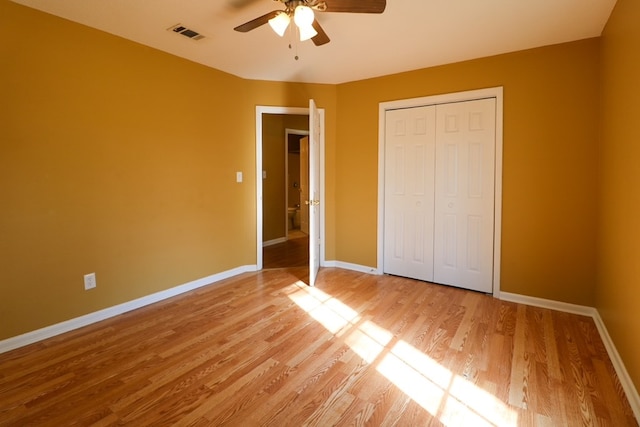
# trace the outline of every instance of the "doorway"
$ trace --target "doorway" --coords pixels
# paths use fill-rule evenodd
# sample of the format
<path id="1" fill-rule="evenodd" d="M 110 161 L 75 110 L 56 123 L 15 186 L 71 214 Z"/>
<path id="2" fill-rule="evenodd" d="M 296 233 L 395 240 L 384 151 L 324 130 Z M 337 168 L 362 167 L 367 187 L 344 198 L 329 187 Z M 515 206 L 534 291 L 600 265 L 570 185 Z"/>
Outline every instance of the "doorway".
<path id="1" fill-rule="evenodd" d="M 275 184 L 268 179 L 273 179 L 276 171 L 272 170 L 267 173 L 263 173 L 263 209 L 264 215 L 263 224 L 265 229 L 263 239 L 263 269 L 304 267 L 309 265 L 309 217 L 308 205 L 304 204 L 304 200 L 308 200 L 308 188 L 305 177 L 308 179 L 308 153 L 305 149 L 304 141 L 308 138 L 309 131 L 305 129 L 296 129 L 284 128 L 284 153 L 282 159 L 284 166 L 284 186 L 281 194 L 274 194 L 274 189 L 268 190 Z M 277 139 L 269 135 L 269 130 L 265 129 L 263 136 L 263 165 L 265 169 L 269 167 L 268 163 L 269 151 L 275 151 L 270 155 L 277 157 L 278 148 Z M 263 127 L 268 122 L 280 129 L 288 122 L 296 121 L 308 127 L 308 118 L 304 116 L 295 117 L 283 116 L 267 116 L 270 120 L 263 120 Z M 272 216 L 282 221 L 275 221 L 277 235 L 282 237 L 269 241 L 265 238 L 269 234 L 273 235 L 274 230 L 266 230 L 270 222 L 273 228 L 274 221 L 269 221 L 268 216 Z M 307 123 L 302 123 L 301 119 L 306 119 Z M 284 196 L 284 205 L 280 196 Z"/>
<path id="2" fill-rule="evenodd" d="M 263 245 L 265 241 L 265 209 L 263 205 L 266 187 L 272 171 L 265 168 L 269 160 L 265 158 L 263 143 L 263 131 L 266 123 L 272 115 L 283 115 L 296 117 L 309 123 L 309 113 L 310 109 L 294 107 L 279 107 L 257 106 L 256 111 L 256 210 L 257 214 L 256 223 L 256 267 L 258 271 L 264 268 L 264 260 Z M 278 190 L 282 195 L 282 202 L 279 208 L 278 225 L 282 227 L 282 232 L 279 236 L 282 242 L 287 242 L 287 217 L 285 213 L 288 207 L 287 194 L 284 176 L 286 172 L 284 164 L 280 171 L 283 175 L 282 182 Z M 324 197 L 324 132 L 321 132 L 319 140 L 320 186 L 321 199 Z M 320 205 L 320 236 L 319 240 L 321 249 L 320 254 L 320 265 L 324 264 L 324 206 Z M 278 154 L 279 159 L 287 158 L 281 154 L 288 150 L 284 146 Z M 308 260 L 309 250 L 308 239 L 305 239 L 306 258 Z M 324 123 L 324 111 L 319 109 L 320 122 Z M 266 240 L 277 241 L 272 235 Z M 291 125 L 295 128 L 299 128 L 300 126 Z M 280 139 L 283 140 L 281 132 Z"/>

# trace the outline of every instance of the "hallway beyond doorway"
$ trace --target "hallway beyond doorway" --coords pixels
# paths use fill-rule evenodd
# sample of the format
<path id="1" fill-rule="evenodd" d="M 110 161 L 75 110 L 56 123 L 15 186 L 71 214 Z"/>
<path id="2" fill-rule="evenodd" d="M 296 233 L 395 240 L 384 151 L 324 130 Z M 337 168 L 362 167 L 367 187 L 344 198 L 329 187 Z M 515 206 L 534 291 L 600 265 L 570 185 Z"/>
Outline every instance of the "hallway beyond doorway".
<path id="1" fill-rule="evenodd" d="M 288 240 L 282 243 L 268 246 L 263 248 L 263 269 L 309 266 L 309 236 L 299 230 L 290 230 Z"/>

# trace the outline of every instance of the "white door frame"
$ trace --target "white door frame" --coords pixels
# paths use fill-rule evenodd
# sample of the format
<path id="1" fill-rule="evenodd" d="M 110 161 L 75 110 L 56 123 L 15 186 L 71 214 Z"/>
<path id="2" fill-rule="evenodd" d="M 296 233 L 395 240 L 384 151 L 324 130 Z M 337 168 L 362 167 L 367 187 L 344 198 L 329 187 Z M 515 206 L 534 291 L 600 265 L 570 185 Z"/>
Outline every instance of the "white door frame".
<path id="1" fill-rule="evenodd" d="M 384 260 L 384 209 L 385 143 L 386 111 L 390 110 L 448 103 L 468 101 L 487 98 L 496 98 L 495 181 L 494 232 L 493 296 L 499 298 L 500 292 L 501 246 L 502 198 L 503 134 L 503 87 L 489 88 L 416 98 L 379 103 L 379 131 L 378 154 L 378 219 L 377 242 L 377 274 L 383 274 Z"/>
<path id="2" fill-rule="evenodd" d="M 293 107 L 256 106 L 256 270 L 262 270 L 263 266 L 263 210 L 262 206 L 263 198 L 263 182 L 262 173 L 263 169 L 262 132 L 263 128 L 262 119 L 263 114 L 309 115 L 309 108 Z M 324 109 L 319 108 L 321 127 L 319 146 L 320 150 L 320 191 L 322 203 L 320 205 L 320 262 L 321 266 L 325 266 L 325 210 L 324 206 L 325 194 L 325 152 L 324 145 L 325 141 L 324 122 L 325 113 Z"/>

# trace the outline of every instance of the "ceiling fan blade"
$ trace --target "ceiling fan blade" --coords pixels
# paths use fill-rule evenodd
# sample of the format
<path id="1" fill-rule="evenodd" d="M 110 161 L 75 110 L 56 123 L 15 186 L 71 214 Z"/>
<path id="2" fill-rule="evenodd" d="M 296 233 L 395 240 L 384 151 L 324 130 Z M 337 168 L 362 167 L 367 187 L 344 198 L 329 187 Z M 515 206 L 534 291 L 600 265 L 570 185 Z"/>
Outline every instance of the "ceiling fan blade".
<path id="1" fill-rule="evenodd" d="M 260 0 L 228 0 L 228 2 L 229 6 L 235 9 L 245 8 L 254 3 L 256 3 Z"/>
<path id="2" fill-rule="evenodd" d="M 248 32 L 254 29 L 267 23 L 271 19 L 278 15 L 282 11 L 275 10 L 245 23 L 234 28 L 235 31 L 242 32 Z"/>
<path id="3" fill-rule="evenodd" d="M 330 39 L 325 32 L 317 20 L 314 20 L 312 24 L 313 28 L 314 28 L 318 34 L 311 39 L 316 46 L 320 46 L 330 42 Z"/>
<path id="4" fill-rule="evenodd" d="M 326 4 L 326 12 L 336 12 L 359 13 L 375 13 L 379 14 L 385 11 L 386 5 L 386 0 L 325 0 Z"/>

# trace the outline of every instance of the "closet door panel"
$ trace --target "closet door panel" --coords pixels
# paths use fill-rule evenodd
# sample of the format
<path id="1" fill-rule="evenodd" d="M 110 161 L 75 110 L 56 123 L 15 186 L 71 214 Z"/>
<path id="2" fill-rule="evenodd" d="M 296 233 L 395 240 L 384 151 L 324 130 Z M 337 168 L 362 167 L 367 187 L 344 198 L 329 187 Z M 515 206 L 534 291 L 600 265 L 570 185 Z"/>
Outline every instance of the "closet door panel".
<path id="1" fill-rule="evenodd" d="M 385 191 L 384 214 L 384 272 L 426 281 L 433 281 L 434 164 L 435 158 L 435 106 L 386 111 L 385 119 Z"/>
<path id="2" fill-rule="evenodd" d="M 493 268 L 495 145 L 495 98 L 481 100 L 438 105 L 436 111 L 435 197 L 434 208 L 434 282 L 485 292 L 492 292 Z"/>

